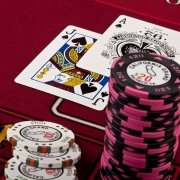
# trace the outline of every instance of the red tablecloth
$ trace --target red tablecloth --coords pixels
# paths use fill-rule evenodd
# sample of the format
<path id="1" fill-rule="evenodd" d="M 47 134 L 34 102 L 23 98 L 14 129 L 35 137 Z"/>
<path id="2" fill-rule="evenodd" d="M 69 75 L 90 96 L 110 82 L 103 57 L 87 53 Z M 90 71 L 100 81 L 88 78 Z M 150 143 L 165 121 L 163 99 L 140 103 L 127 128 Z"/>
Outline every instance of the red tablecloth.
<path id="1" fill-rule="evenodd" d="M 66 100 L 61 101 L 58 97 L 35 90 L 15 83 L 14 79 L 37 55 L 47 45 L 68 25 L 74 25 L 100 33 L 103 33 L 108 27 L 119 15 L 123 14 L 131 16 L 171 28 L 176 30 L 180 30 L 180 5 L 175 5 L 169 4 L 164 0 L 137 0 L 96 0 L 38 0 L 34 1 L 18 0 L 10 0 L 12 1 L 1 0 L 0 11 L 0 101 L 0 141 L 2 141 L 0 148 L 0 179 L 3 179 L 3 173 L 4 165 L 8 159 L 12 156 L 11 152 L 11 148 L 8 142 L 3 141 L 6 125 L 25 120 L 45 120 L 59 123 L 64 125 L 73 130 L 76 136 L 76 141 L 80 146 L 82 150 L 82 158 L 77 165 L 78 171 L 78 175 L 80 180 L 94 179 L 99 178 L 99 162 L 103 147 L 103 142 L 104 132 L 101 128 L 105 126 L 105 111 L 99 112 L 71 102 Z M 180 150 L 176 157 L 176 165 L 180 165 Z M 85 122 L 91 122 L 90 126 Z"/>

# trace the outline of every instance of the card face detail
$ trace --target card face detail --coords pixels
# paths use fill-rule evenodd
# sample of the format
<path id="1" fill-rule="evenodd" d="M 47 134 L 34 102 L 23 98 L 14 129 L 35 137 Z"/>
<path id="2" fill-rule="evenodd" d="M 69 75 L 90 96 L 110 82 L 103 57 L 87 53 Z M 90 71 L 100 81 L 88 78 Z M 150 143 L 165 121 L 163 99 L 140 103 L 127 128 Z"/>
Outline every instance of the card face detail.
<path id="1" fill-rule="evenodd" d="M 100 35 L 96 33 L 78 27 L 72 26 L 68 26 L 26 67 L 18 76 L 15 80 L 15 82 L 55 95 L 86 106 L 98 110 L 103 110 L 107 104 L 108 96 L 108 77 L 94 72 L 77 67 L 76 64 L 91 48 L 94 44 Z"/>
<path id="2" fill-rule="evenodd" d="M 180 58 L 180 41 L 176 40 L 180 38 L 180 32 L 163 27 L 150 23 L 130 17 L 124 15 L 120 15 L 112 24 L 98 40 L 92 48 L 76 65 L 84 69 L 92 70 L 97 73 L 99 73 L 106 76 L 110 76 L 110 68 L 113 61 L 118 57 L 122 56 L 126 54 L 137 52 L 146 52 L 155 53 L 159 55 L 165 56 L 178 62 Z"/>

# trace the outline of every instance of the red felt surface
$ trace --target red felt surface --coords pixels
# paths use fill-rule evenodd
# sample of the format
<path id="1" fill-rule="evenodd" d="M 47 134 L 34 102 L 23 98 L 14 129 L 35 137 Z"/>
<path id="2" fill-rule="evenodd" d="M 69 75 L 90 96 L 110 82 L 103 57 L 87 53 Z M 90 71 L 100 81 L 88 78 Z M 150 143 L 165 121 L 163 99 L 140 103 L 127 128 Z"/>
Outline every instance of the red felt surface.
<path id="1" fill-rule="evenodd" d="M 124 14 L 168 27 L 176 30 L 180 30 L 180 5 L 174 6 L 166 3 L 165 0 L 140 0 L 136 1 L 132 0 L 85 0 L 65 0 L 38 0 L 34 1 L 18 0 L 20 1 L 13 0 L 9 1 L 1 0 L 0 13 L 0 95 L 0 126 L 8 124 L 31 119 L 45 120 L 60 123 L 71 129 L 75 132 L 77 142 L 80 146 L 82 150 L 82 158 L 77 167 L 80 180 L 95 179 L 99 179 L 99 160 L 102 150 L 104 133 L 103 128 L 105 124 L 105 111 L 99 112 L 65 100 L 62 102 L 55 96 L 14 83 L 15 77 L 47 46 L 66 26 L 71 24 L 100 33 L 103 33 L 108 27 L 120 14 Z M 0 147 L 0 180 L 3 179 L 3 170 L 5 162 L 11 157 L 11 150 L 10 146 L 6 141 Z M 176 159 L 176 164 L 180 164 L 180 149 Z"/>
<path id="2" fill-rule="evenodd" d="M 99 2 L 115 8 L 127 11 L 129 11 L 129 13 L 133 13 L 140 17 L 146 17 L 146 19 L 150 19 L 157 24 L 159 24 L 170 28 L 175 29 L 179 31 L 180 27 L 180 20 L 179 16 L 180 12 L 179 13 L 180 9 L 179 5 L 175 5 L 171 4 L 171 5 L 166 2 L 166 0 L 155 0 L 157 1 L 151 0 L 137 0 L 139 1 L 131 0 L 96 0 Z M 175 3 L 177 1 L 175 0 L 174 0 Z M 174 1 L 172 0 L 170 1 L 172 2 Z"/>

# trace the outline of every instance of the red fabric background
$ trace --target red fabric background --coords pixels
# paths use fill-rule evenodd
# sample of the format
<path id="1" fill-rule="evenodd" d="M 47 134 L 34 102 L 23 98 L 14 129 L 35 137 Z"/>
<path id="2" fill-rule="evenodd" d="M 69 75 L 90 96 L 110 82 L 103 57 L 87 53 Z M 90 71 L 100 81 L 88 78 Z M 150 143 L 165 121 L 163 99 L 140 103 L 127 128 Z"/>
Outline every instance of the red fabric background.
<path id="1" fill-rule="evenodd" d="M 10 0 L 12 1 L 1 0 L 0 13 L 0 102 L 0 126 L 26 120 L 34 119 L 45 120 L 60 123 L 71 129 L 75 132 L 77 142 L 80 146 L 82 150 L 82 160 L 77 164 L 79 180 L 95 179 L 99 177 L 99 159 L 102 153 L 104 132 L 102 128 L 105 124 L 105 111 L 99 112 L 65 100 L 58 105 L 58 98 L 52 95 L 47 94 L 15 83 L 14 79 L 58 34 L 67 26 L 71 24 L 100 33 L 103 33 L 108 27 L 120 14 L 124 14 L 165 26 L 176 30 L 180 30 L 180 5 L 175 6 L 166 3 L 165 0 L 137 0 L 96 0 L 42 0 L 31 1 L 21 0 Z M 0 150 L 0 180 L 3 179 L 3 170 L 5 162 L 11 157 L 11 147 L 5 140 L 1 145 Z M 176 158 L 176 164 L 180 164 L 180 151 Z M 71 117 L 75 117 L 81 120 L 80 122 L 74 121 Z M 96 126 L 94 127 L 84 124 L 90 122 Z"/>

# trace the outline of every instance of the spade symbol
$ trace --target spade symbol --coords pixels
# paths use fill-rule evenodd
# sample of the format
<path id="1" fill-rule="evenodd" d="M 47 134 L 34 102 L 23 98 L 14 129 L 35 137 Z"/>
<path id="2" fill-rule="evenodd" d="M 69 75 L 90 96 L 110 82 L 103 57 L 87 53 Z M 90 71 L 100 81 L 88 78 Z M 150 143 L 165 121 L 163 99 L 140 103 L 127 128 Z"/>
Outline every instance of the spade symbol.
<path id="1" fill-rule="evenodd" d="M 116 26 L 117 28 L 121 28 L 123 26 L 121 24 L 117 24 Z"/>
<path id="2" fill-rule="evenodd" d="M 94 85 L 93 87 L 94 84 L 93 83 L 87 84 L 88 83 L 84 83 L 80 85 L 82 93 L 83 94 L 91 93 L 97 90 L 97 89 Z"/>
<path id="3" fill-rule="evenodd" d="M 103 92 L 102 91 L 101 96 L 104 97 L 108 96 L 108 93 L 107 92 Z"/>
<path id="4" fill-rule="evenodd" d="M 68 39 L 68 35 L 65 35 L 61 37 L 64 39 Z"/>
<path id="5" fill-rule="evenodd" d="M 80 45 L 78 44 L 82 45 L 82 46 L 87 44 L 86 38 L 85 37 L 82 37 L 74 39 L 71 41 L 76 44 L 74 45 Z"/>
<path id="6" fill-rule="evenodd" d="M 124 25 L 126 22 L 126 18 L 125 18 L 120 21 L 119 22 L 119 23 L 115 25 L 117 28 L 121 28 L 123 23 Z"/>

